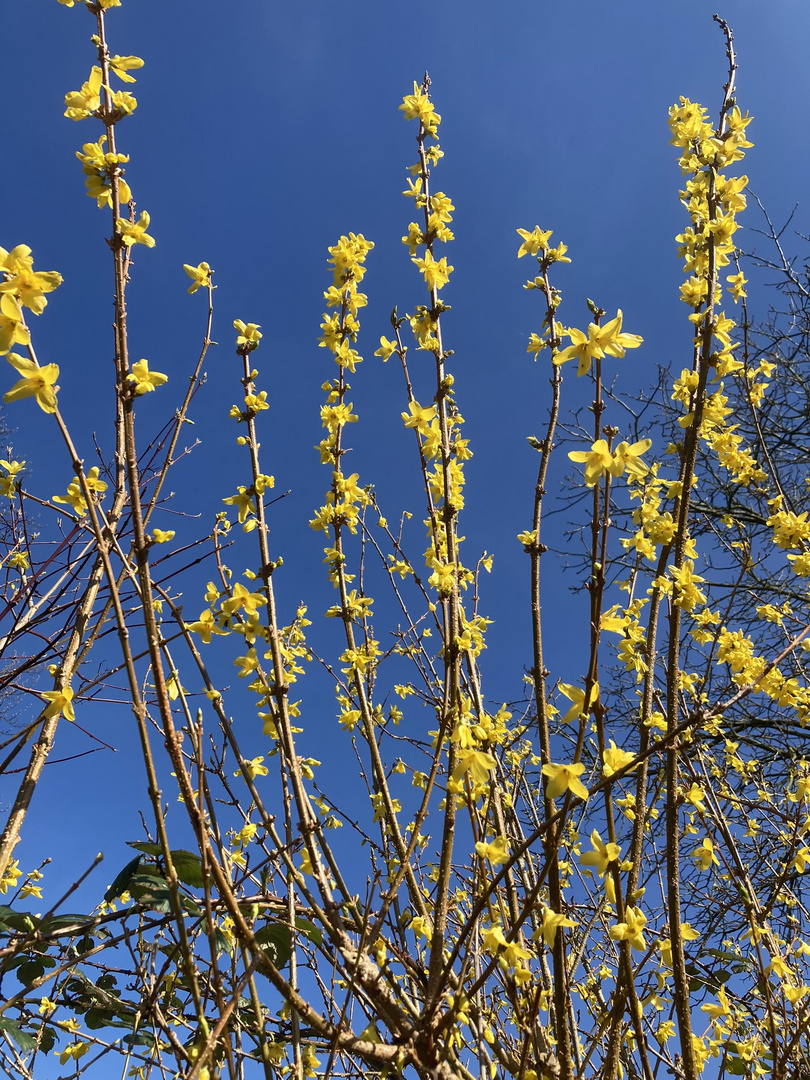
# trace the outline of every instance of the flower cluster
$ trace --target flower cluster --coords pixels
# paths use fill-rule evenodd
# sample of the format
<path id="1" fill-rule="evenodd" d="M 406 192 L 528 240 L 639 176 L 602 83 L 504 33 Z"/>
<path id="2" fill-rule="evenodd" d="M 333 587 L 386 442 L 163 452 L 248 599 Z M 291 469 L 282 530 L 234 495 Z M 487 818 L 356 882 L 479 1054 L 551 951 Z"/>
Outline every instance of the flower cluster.
<path id="1" fill-rule="evenodd" d="M 736 321 L 717 309 L 723 290 L 719 272 L 735 261 L 735 235 L 740 227 L 737 216 L 746 206 L 747 176 L 730 177 L 720 170 L 741 160 L 751 144 L 744 135 L 751 118 L 736 106 L 726 113 L 719 130 L 712 126 L 703 107 L 683 98 L 670 111 L 671 143 L 683 150 L 679 165 L 688 177 L 679 195 L 690 216 L 690 225 L 676 237 L 686 279 L 680 290 L 682 301 L 693 310 L 688 319 L 695 325 L 695 354 L 705 354 L 716 377 L 742 377 L 746 396 L 754 407 L 760 405 L 774 366 L 769 360 L 748 367 L 734 355 L 739 344 L 733 339 Z M 766 479 L 753 454 L 726 419 L 730 414 L 721 383 L 718 391 L 704 403 L 700 435 L 736 484 L 760 484 Z M 675 384 L 673 398 L 686 407 L 680 422 L 685 429 L 693 424 L 699 385 L 697 366 L 683 371 Z M 745 297 L 745 277 L 740 271 L 726 276 L 726 290 L 735 304 Z"/>
<path id="2" fill-rule="evenodd" d="M 10 351 L 14 344 L 30 346 L 30 332 L 24 321 L 23 308 L 27 308 L 37 315 L 41 315 L 47 304 L 46 294 L 55 290 L 63 281 L 58 272 L 34 271 L 31 250 L 27 245 L 19 245 L 9 251 L 0 246 L 0 355 L 6 355 L 8 361 L 22 378 L 4 396 L 4 401 L 9 402 L 33 396 L 44 412 L 52 413 L 56 412 L 59 370 L 57 364 L 49 364 L 41 367 L 33 357 L 26 357 Z"/>

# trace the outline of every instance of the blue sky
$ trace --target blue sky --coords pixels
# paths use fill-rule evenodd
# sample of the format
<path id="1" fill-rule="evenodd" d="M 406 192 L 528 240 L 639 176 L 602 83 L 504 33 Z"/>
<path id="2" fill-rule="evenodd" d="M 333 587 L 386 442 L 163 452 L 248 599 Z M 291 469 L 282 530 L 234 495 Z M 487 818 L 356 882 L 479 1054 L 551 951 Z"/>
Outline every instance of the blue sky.
<path id="1" fill-rule="evenodd" d="M 265 465 L 285 497 L 273 518 L 273 551 L 286 559 L 276 582 L 283 611 L 308 600 L 315 615 L 333 600 L 321 570 L 321 539 L 305 525 L 330 479 L 312 448 L 320 438 L 320 384 L 332 374 L 326 351 L 317 349 L 328 245 L 348 231 L 361 232 L 377 244 L 369 259 L 359 350 L 367 359 L 352 381 L 360 422 L 352 431 L 354 471 L 377 487 L 382 507 L 392 521 L 403 507 L 422 515 L 410 438 L 401 425 L 402 393 L 396 370 L 371 357 L 395 304 L 404 312 L 425 300 L 420 279 L 400 241 L 413 211 L 401 194 L 416 135 L 396 107 L 428 69 L 446 155 L 433 180 L 456 203 L 446 326 L 459 402 L 476 456 L 468 467 L 467 558 L 484 549 L 496 554 L 481 609 L 493 619 L 484 691 L 492 700 L 516 699 L 529 657 L 528 560 L 514 536 L 528 526 L 537 458 L 524 441 L 544 424 L 549 372 L 524 352 L 542 317 L 535 295 L 523 291 L 529 259 L 518 264 L 516 228 L 550 227 L 574 260 L 554 279 L 564 293 L 563 322 L 586 325 L 585 296 L 624 314 L 624 329 L 644 336 L 645 344 L 616 364 L 626 390 L 651 384 L 658 365 L 680 367 L 690 356 L 690 331 L 678 294 L 680 271 L 673 238 L 687 221 L 676 197 L 680 178 L 666 123 L 667 109 L 681 95 L 700 101 L 716 116 L 727 71 L 721 34 L 711 19 L 717 0 L 640 0 L 502 3 L 350 0 L 344 3 L 190 0 L 126 0 L 107 17 L 111 50 L 146 59 L 135 88 L 139 110 L 118 129 L 119 148 L 132 156 L 127 175 L 140 209 L 151 213 L 155 250 L 138 249 L 129 296 L 133 352 L 168 374 L 178 395 L 197 354 L 204 325 L 202 297 L 187 297 L 182 263 L 207 260 L 217 272 L 215 327 L 207 383 L 193 414 L 201 444 L 175 471 L 176 509 L 200 520 L 155 522 L 188 538 L 205 531 L 244 465 L 226 409 L 238 396 L 238 367 L 231 348 L 233 318 L 261 323 L 265 337 L 255 360 L 274 406 L 264 422 Z M 83 176 L 73 153 L 100 133 L 97 121 L 72 122 L 62 117 L 64 95 L 85 81 L 94 58 L 89 14 L 48 0 L 25 0 L 0 12 L 5 51 L 0 126 L 8 156 L 0 177 L 0 245 L 30 244 L 39 269 L 58 269 L 66 280 L 34 327 L 39 359 L 62 367 L 60 403 L 90 462 L 92 431 L 110 448 L 111 287 L 104 240 L 110 221 L 83 193 Z M 777 223 L 800 201 L 796 226 L 806 232 L 809 151 L 802 109 L 810 94 L 806 55 L 810 10 L 804 0 L 737 0 L 722 13 L 733 25 L 739 61 L 738 100 L 755 118 L 745 173 Z M 51 769 L 24 834 L 32 856 L 51 854 L 53 808 L 67 807 L 82 861 L 109 845 L 112 877 L 116 846 L 135 835 L 142 779 L 109 759 L 102 771 L 95 756 Z M 29 461 L 32 487 L 47 496 L 64 489 L 72 474 L 44 416 L 28 401 L 8 413 L 16 457 Z M 562 584 L 549 591 L 545 604 L 557 617 L 550 661 L 553 677 L 576 681 L 571 645 L 586 623 L 587 603 Z M 175 406 L 166 389 L 138 407 L 145 432 L 156 428 Z M 588 403 L 587 388 L 566 371 L 565 394 L 571 407 Z M 121 806 L 115 827 L 99 824 L 99 807 Z M 85 806 L 73 793 L 92 781 L 96 798 Z M 563 516 L 552 527 L 552 542 L 565 545 Z M 115 730 L 125 750 L 127 721 L 123 712 Z M 747 249 L 763 243 L 748 231 L 740 241 Z M 87 746 L 67 732 L 65 751 Z M 200 595 L 186 598 L 195 615 L 203 605 Z M 331 627 L 316 644 L 329 651 Z M 743 224 L 762 224 L 752 208 Z"/>

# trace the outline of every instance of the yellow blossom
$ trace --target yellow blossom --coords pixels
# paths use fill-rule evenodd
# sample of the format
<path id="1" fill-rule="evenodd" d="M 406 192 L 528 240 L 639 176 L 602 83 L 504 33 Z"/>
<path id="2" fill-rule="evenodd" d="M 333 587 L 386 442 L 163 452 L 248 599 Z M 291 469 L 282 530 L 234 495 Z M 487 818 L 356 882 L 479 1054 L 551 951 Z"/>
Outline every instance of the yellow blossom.
<path id="1" fill-rule="evenodd" d="M 596 682 L 591 689 L 587 709 L 585 703 L 585 690 L 570 684 L 559 683 L 558 688 L 562 694 L 570 700 L 573 704 L 561 718 L 561 722 L 568 723 L 577 719 L 586 719 L 591 709 L 598 699 L 599 695 L 599 686 Z"/>
<path id="2" fill-rule="evenodd" d="M 642 952 L 646 947 L 643 931 L 647 921 L 646 917 L 640 908 L 628 907 L 625 910 L 625 921 L 618 923 L 611 927 L 609 932 L 612 940 L 617 941 L 628 941 L 631 947 Z"/>
<path id="3" fill-rule="evenodd" d="M 136 243 L 150 248 L 155 246 L 155 239 L 146 232 L 150 224 L 150 215 L 143 210 L 138 221 L 134 222 L 119 217 L 116 222 L 116 231 L 121 234 L 122 242 L 125 246 L 130 247 Z"/>
<path id="4" fill-rule="evenodd" d="M 575 796 L 583 800 L 587 800 L 589 796 L 588 790 L 579 778 L 586 769 L 583 763 L 575 763 L 570 765 L 549 763 L 543 766 L 542 772 L 548 779 L 546 786 L 546 797 L 550 799 L 556 798 L 568 791 Z"/>
<path id="5" fill-rule="evenodd" d="M 257 776 L 265 776 L 269 774 L 268 768 L 263 764 L 264 760 L 264 756 L 259 756 L 252 759 L 244 761 L 244 769 L 247 774 L 249 779 L 253 780 Z M 241 768 L 232 774 L 236 777 L 243 775 Z"/>
<path id="6" fill-rule="evenodd" d="M 415 257 L 411 259 L 422 273 L 429 289 L 440 290 L 449 282 L 449 275 L 453 272 L 454 266 L 448 266 L 445 256 L 436 261 L 430 251 L 426 251 L 423 259 Z"/>
<path id="7" fill-rule="evenodd" d="M 703 839 L 700 845 L 693 850 L 692 855 L 701 870 L 708 870 L 712 864 L 719 865 L 719 860 L 716 854 L 712 840 L 708 837 Z"/>
<path id="8" fill-rule="evenodd" d="M 258 346 L 261 339 L 262 335 L 259 331 L 260 324 L 245 323 L 241 320 L 235 320 L 233 325 L 237 332 L 237 352 L 246 353 L 255 350 Z"/>
<path id="9" fill-rule="evenodd" d="M 133 365 L 132 370 L 127 376 L 127 382 L 132 386 L 134 395 L 139 396 L 145 393 L 154 391 L 155 387 L 165 384 L 168 380 L 168 376 L 160 372 L 150 371 L 147 360 L 143 359 L 138 361 Z"/>
<path id="10" fill-rule="evenodd" d="M 201 614 L 198 621 L 193 623 L 185 624 L 187 629 L 199 635 L 205 644 L 210 644 L 211 640 L 212 634 L 223 635 L 227 632 L 219 627 L 215 621 L 213 614 L 210 610 L 206 609 Z"/>
<path id="11" fill-rule="evenodd" d="M 6 403 L 33 396 L 42 410 L 51 415 L 57 411 L 57 394 L 59 387 L 55 385 L 59 375 L 59 367 L 53 363 L 40 367 L 34 361 L 10 351 L 6 359 L 22 377 L 3 397 Z"/>
<path id="12" fill-rule="evenodd" d="M 126 56 L 114 55 L 109 59 L 110 68 L 123 82 L 132 83 L 136 81 L 134 77 L 129 74 L 130 71 L 139 69 L 143 67 L 144 61 L 140 58 L 136 56 Z"/>
<path id="13" fill-rule="evenodd" d="M 560 914 L 553 912 L 549 907 L 543 907 L 543 921 L 541 927 L 533 934 L 533 938 L 537 939 L 541 938 L 549 948 L 553 948 L 555 944 L 557 932 L 558 928 L 572 928 L 577 925 L 577 921 Z"/>
<path id="14" fill-rule="evenodd" d="M 580 864 L 587 866 L 593 866 L 599 876 L 603 878 L 611 863 L 619 859 L 621 855 L 621 848 L 617 844 L 610 842 L 604 843 L 599 832 L 594 829 L 591 834 L 590 838 L 593 850 L 580 856 Z"/>
<path id="15" fill-rule="evenodd" d="M 183 264 L 183 268 L 187 275 L 191 278 L 192 282 L 190 286 L 187 290 L 188 294 L 193 294 L 200 288 L 207 288 L 211 283 L 211 275 L 213 272 L 210 266 L 207 262 L 202 262 L 196 266 L 187 264 Z"/>
<path id="16" fill-rule="evenodd" d="M 549 245 L 549 241 L 552 234 L 552 230 L 542 231 L 538 225 L 531 232 L 521 229 L 516 230 L 523 242 L 520 247 L 518 253 L 518 259 L 528 254 L 535 257 L 540 251 L 547 252 Z"/>
<path id="17" fill-rule="evenodd" d="M 603 750 L 603 776 L 608 778 L 620 771 L 634 759 L 634 754 L 617 747 L 614 741 L 610 740 L 610 747 Z"/>
<path id="18" fill-rule="evenodd" d="M 103 76 L 101 67 L 93 66 L 88 81 L 84 83 L 79 91 L 71 92 L 65 96 L 65 116 L 75 121 L 83 119 L 93 114 L 99 109 L 101 102 L 100 94 Z"/>
<path id="19" fill-rule="evenodd" d="M 74 692 L 68 685 L 60 689 L 49 691 L 43 691 L 41 696 L 49 703 L 43 714 L 45 718 L 50 719 L 62 715 L 69 721 L 75 721 L 75 715 L 73 705 Z"/>
<path id="20" fill-rule="evenodd" d="M 508 841 L 504 836 L 499 836 L 490 842 L 482 841 L 475 843 L 475 849 L 480 858 L 486 859 L 495 866 L 505 863 L 509 860 L 510 855 Z"/>

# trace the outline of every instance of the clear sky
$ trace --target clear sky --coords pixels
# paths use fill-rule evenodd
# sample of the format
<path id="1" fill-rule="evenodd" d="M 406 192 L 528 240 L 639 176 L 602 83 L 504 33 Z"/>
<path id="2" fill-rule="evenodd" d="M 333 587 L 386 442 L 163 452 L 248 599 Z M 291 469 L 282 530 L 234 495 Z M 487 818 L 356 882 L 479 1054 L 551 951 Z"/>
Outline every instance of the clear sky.
<path id="1" fill-rule="evenodd" d="M 255 360 L 274 406 L 264 424 L 265 465 L 286 497 L 273 517 L 273 550 L 286 561 L 276 581 L 283 610 L 307 600 L 316 616 L 333 597 L 323 580 L 321 540 L 306 524 L 330 479 L 318 461 L 320 384 L 333 374 L 326 351 L 316 347 L 327 275 L 325 250 L 342 232 L 361 232 L 377 244 L 369 259 L 359 350 L 367 359 L 351 382 L 360 422 L 351 432 L 361 483 L 374 483 L 389 519 L 405 508 L 422 518 L 410 438 L 401 425 L 402 393 L 396 370 L 371 357 L 395 304 L 404 312 L 425 300 L 420 278 L 401 243 L 413 206 L 400 196 L 416 135 L 396 108 L 428 69 L 445 153 L 434 180 L 455 202 L 455 240 L 446 253 L 456 272 L 441 297 L 453 306 L 444 323 L 461 407 L 476 456 L 468 467 L 467 558 L 484 548 L 496 555 L 481 607 L 494 621 L 484 662 L 486 695 L 499 701 L 521 697 L 521 674 L 529 662 L 528 560 L 514 536 L 528 527 L 537 457 L 524 441 L 544 424 L 549 371 L 524 351 L 542 316 L 535 294 L 522 291 L 529 259 L 518 264 L 516 228 L 544 227 L 569 246 L 572 264 L 558 271 L 566 325 L 587 324 L 586 295 L 610 312 L 623 308 L 625 329 L 644 336 L 644 346 L 616 363 L 627 390 L 652 384 L 658 365 L 682 367 L 690 355 L 690 328 L 678 298 L 680 271 L 673 238 L 687 222 L 677 197 L 680 176 L 666 123 L 668 107 L 681 95 L 700 101 L 716 116 L 727 71 L 722 36 L 710 18 L 719 0 L 569 0 L 560 4 L 534 0 L 412 0 L 410 4 L 257 0 L 124 0 L 107 18 L 111 50 L 146 59 L 133 90 L 140 106 L 118 129 L 119 148 L 132 156 L 127 174 L 140 210 L 149 211 L 157 247 L 137 250 L 129 298 L 133 352 L 168 374 L 178 396 L 197 354 L 204 325 L 203 299 L 187 296 L 182 264 L 207 260 L 216 270 L 215 340 L 189 437 L 203 442 L 175 471 L 176 509 L 201 519 L 158 522 L 188 537 L 204 533 L 243 464 L 226 411 L 238 395 L 232 319 L 260 322 L 265 336 Z M 85 194 L 75 151 L 101 133 L 96 120 L 74 123 L 62 116 L 64 95 L 87 79 L 94 57 L 88 13 L 47 0 L 26 0 L 0 9 L 4 62 L 0 117 L 5 161 L 0 176 L 0 245 L 30 244 L 38 269 L 59 270 L 66 279 L 33 329 L 40 360 L 61 365 L 60 404 L 89 462 L 92 431 L 109 451 L 112 293 L 104 239 L 110 221 Z M 735 0 L 720 11 L 736 31 L 739 105 L 755 117 L 744 171 L 777 223 L 800 201 L 795 227 L 807 232 L 810 9 L 805 0 Z M 110 848 L 110 879 L 122 840 L 135 837 L 142 779 L 93 757 L 52 768 L 23 836 L 32 856 L 52 854 L 53 807 L 69 807 L 77 849 L 88 861 L 99 847 Z M 64 490 L 72 474 L 43 414 L 27 401 L 8 413 L 16 457 L 29 461 L 31 486 Z M 586 623 L 586 598 L 571 595 L 563 582 L 550 591 L 545 603 L 560 614 L 549 660 L 553 677 L 576 682 L 569 644 Z M 175 402 L 164 393 L 138 407 L 146 431 L 169 415 Z M 569 405 L 588 404 L 587 389 L 565 371 Z M 72 795 L 93 776 L 97 799 L 89 806 Z M 98 816 L 112 798 L 123 810 L 113 828 Z M 565 546 L 565 515 L 552 527 L 551 542 Z M 74 732 L 66 734 L 63 751 L 87 748 Z M 744 249 L 763 245 L 753 231 L 741 235 Z M 748 229 L 762 225 L 753 207 L 742 220 Z M 327 746 L 337 726 L 326 709 Z M 196 594 L 187 598 L 195 617 L 203 602 Z"/>

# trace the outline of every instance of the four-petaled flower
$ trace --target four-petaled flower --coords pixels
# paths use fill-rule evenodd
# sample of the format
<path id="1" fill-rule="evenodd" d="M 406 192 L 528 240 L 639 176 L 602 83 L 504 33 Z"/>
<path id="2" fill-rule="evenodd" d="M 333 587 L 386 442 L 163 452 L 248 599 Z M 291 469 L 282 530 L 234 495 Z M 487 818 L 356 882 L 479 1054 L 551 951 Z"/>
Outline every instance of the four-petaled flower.
<path id="1" fill-rule="evenodd" d="M 428 249 L 423 259 L 415 257 L 411 259 L 422 273 L 429 289 L 441 290 L 448 282 L 450 273 L 454 270 L 454 266 L 448 266 L 446 257 L 436 260 Z"/>
<path id="2" fill-rule="evenodd" d="M 518 251 L 518 259 L 526 255 L 536 256 L 539 250 L 545 252 L 549 249 L 549 241 L 553 230 L 542 231 L 538 225 L 531 232 L 521 229 L 516 230 L 523 242 Z"/>
<path id="3" fill-rule="evenodd" d="M 6 403 L 33 396 L 42 410 L 48 413 L 56 413 L 57 401 L 56 395 L 59 387 L 55 385 L 59 375 L 59 367 L 53 363 L 40 367 L 32 360 L 10 351 L 6 359 L 22 377 L 3 397 Z"/>
<path id="4" fill-rule="evenodd" d="M 543 766 L 542 772 L 548 779 L 546 786 L 546 797 L 552 799 L 560 796 L 569 791 L 575 796 L 586 801 L 589 797 L 589 792 L 579 778 L 585 770 L 585 765 L 580 762 L 568 765 L 550 763 Z"/>
<path id="5" fill-rule="evenodd" d="M 643 931 L 647 921 L 646 917 L 640 908 L 626 907 L 625 912 L 625 921 L 616 924 L 610 928 L 609 933 L 612 940 L 617 941 L 628 941 L 631 947 L 642 952 L 646 947 Z"/>
<path id="6" fill-rule="evenodd" d="M 604 843 L 598 830 L 594 829 L 591 834 L 590 838 L 593 850 L 584 854 L 580 858 L 581 864 L 594 867 L 599 877 L 603 877 L 611 864 L 620 858 L 621 851 L 620 846 L 612 842 Z"/>
<path id="7" fill-rule="evenodd" d="M 183 264 L 183 269 L 192 280 L 192 283 L 187 291 L 190 294 L 195 293 L 200 287 L 207 288 L 211 285 L 211 275 L 213 272 L 207 262 L 202 262 L 195 267 L 188 264 Z"/>
<path id="8" fill-rule="evenodd" d="M 141 244 L 150 248 L 155 246 L 155 239 L 147 233 L 150 222 L 150 215 L 143 210 L 138 221 L 134 222 L 119 217 L 116 222 L 116 229 L 121 234 L 122 242 L 128 248 L 134 244 Z"/>
<path id="9" fill-rule="evenodd" d="M 542 938 L 545 943 L 549 948 L 553 948 L 555 944 L 557 932 L 558 928 L 572 928 L 577 925 L 577 921 L 555 912 L 546 906 L 543 910 L 543 921 L 541 927 L 534 933 L 533 938 L 537 939 Z"/>
<path id="10" fill-rule="evenodd" d="M 237 332 L 237 352 L 243 354 L 254 350 L 257 348 L 262 335 L 259 331 L 260 324 L 246 323 L 238 319 L 234 321 L 233 325 Z"/>
<path id="11" fill-rule="evenodd" d="M 72 703 L 74 692 L 68 685 L 61 689 L 42 692 L 42 697 L 49 702 L 44 712 L 44 717 L 50 719 L 62 715 L 69 721 L 75 721 L 75 715 Z"/>
<path id="12" fill-rule="evenodd" d="M 606 355 L 619 358 L 623 357 L 627 348 L 636 348 L 644 341 L 640 336 L 621 332 L 623 312 L 619 309 L 615 318 L 601 327 L 591 322 L 586 333 L 573 327 L 563 332 L 570 338 L 573 344 L 557 353 L 553 359 L 554 364 L 559 365 L 576 358 L 578 362 L 577 376 L 582 376 L 590 370 L 592 359 L 600 359 Z"/>
<path id="13" fill-rule="evenodd" d="M 148 360 L 142 359 L 134 364 L 131 372 L 127 377 L 127 381 L 132 385 L 134 396 L 139 396 L 145 393 L 154 391 L 155 387 L 165 384 L 168 380 L 168 375 L 155 371 L 149 371 Z"/>
<path id="14" fill-rule="evenodd" d="M 577 719 L 586 719 L 592 707 L 599 698 L 599 686 L 597 682 L 592 686 L 589 698 L 588 708 L 585 705 L 585 690 L 570 684 L 558 683 L 558 690 L 573 703 L 561 719 L 564 724 Z"/>
<path id="15" fill-rule="evenodd" d="M 719 860 L 716 854 L 712 840 L 707 837 L 693 850 L 692 855 L 701 870 L 708 870 L 712 864 L 719 865 Z"/>

